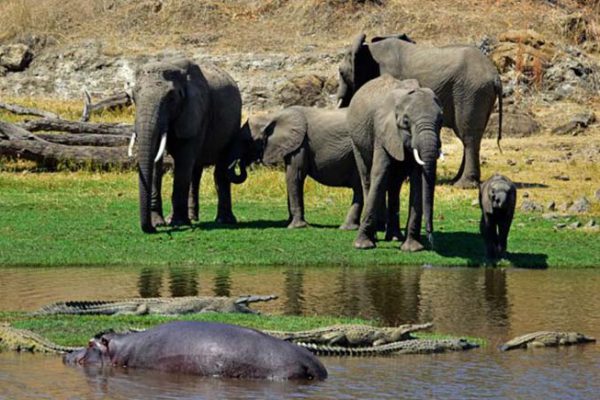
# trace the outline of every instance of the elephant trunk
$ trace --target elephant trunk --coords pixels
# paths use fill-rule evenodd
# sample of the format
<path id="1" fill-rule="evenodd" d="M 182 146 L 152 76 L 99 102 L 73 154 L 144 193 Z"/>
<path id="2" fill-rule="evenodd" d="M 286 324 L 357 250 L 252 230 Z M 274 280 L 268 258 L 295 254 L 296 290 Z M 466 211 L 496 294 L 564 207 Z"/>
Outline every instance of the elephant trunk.
<path id="1" fill-rule="evenodd" d="M 344 108 L 349 106 L 351 99 L 353 95 L 353 92 L 349 84 L 340 76 L 338 82 L 338 88 L 336 96 L 337 101 L 336 108 Z"/>
<path id="2" fill-rule="evenodd" d="M 245 163 L 241 159 L 237 158 L 233 162 L 229 164 L 227 169 L 228 177 L 231 182 L 235 184 L 240 184 L 244 182 L 247 178 L 247 173 Z M 235 167 L 239 167 L 239 172 L 238 174 Z"/>
<path id="3" fill-rule="evenodd" d="M 439 137 L 435 131 L 424 133 L 420 146 L 418 146 L 418 153 L 423 162 L 422 169 L 422 188 L 423 210 L 428 241 L 433 247 L 433 221 L 434 199 L 434 193 L 436 182 L 437 159 L 439 154 L 440 142 Z"/>
<path id="4" fill-rule="evenodd" d="M 138 142 L 138 169 L 140 220 L 142 230 L 147 233 L 152 233 L 156 231 L 151 220 L 151 207 L 153 184 L 153 175 L 155 167 L 155 158 L 157 154 L 160 140 L 162 135 L 167 131 L 167 123 L 164 117 L 161 117 L 161 101 L 145 101 L 141 99 L 136 104 L 137 109 L 136 113 L 135 130 L 139 139 Z"/>

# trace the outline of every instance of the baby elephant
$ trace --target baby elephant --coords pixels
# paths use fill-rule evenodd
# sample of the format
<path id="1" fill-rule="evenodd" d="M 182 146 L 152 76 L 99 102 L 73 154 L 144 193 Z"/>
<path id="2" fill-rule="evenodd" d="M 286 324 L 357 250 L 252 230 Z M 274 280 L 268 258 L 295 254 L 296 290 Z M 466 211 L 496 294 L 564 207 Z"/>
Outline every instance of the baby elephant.
<path id="1" fill-rule="evenodd" d="M 353 190 L 352 204 L 345 221 L 339 228 L 349 230 L 358 228 L 363 201 L 363 195 L 360 181 L 347 131 L 346 118 L 346 109 L 324 109 L 296 106 L 292 106 L 263 117 L 252 116 L 242 128 L 243 137 L 251 136 L 255 145 L 251 156 L 243 156 L 258 159 L 268 165 L 285 164 L 289 214 L 288 228 L 299 228 L 307 226 L 304 216 L 304 204 L 303 187 L 307 175 L 324 185 L 338 187 L 347 187 Z"/>
<path id="2" fill-rule="evenodd" d="M 482 216 L 480 224 L 480 230 L 485 242 L 486 250 L 486 257 L 490 259 L 500 258 L 505 256 L 507 248 L 507 239 L 514 214 L 516 201 L 516 186 L 511 180 L 504 176 L 496 174 L 480 185 L 479 201 L 482 212 Z"/>

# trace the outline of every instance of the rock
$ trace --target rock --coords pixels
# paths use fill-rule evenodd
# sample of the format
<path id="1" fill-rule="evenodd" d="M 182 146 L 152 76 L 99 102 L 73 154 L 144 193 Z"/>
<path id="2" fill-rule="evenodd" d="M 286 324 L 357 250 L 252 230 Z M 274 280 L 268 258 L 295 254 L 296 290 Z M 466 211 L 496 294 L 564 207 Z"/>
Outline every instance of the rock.
<path id="1" fill-rule="evenodd" d="M 556 209 L 556 203 L 553 201 L 551 201 L 547 203 L 546 208 L 547 211 L 555 211 Z"/>
<path id="2" fill-rule="evenodd" d="M 523 198 L 529 198 L 530 195 L 529 192 L 524 192 L 522 195 Z"/>
<path id="3" fill-rule="evenodd" d="M 568 225 L 565 223 L 559 223 L 554 226 L 555 229 L 562 229 L 566 227 Z"/>
<path id="4" fill-rule="evenodd" d="M 471 201 L 471 206 L 479 206 L 479 200 L 477 199 L 475 199 Z"/>
<path id="5" fill-rule="evenodd" d="M 573 203 L 574 202 L 568 201 L 564 203 L 561 203 L 557 208 L 557 210 L 562 212 L 566 212 L 568 209 Z"/>
<path id="6" fill-rule="evenodd" d="M 526 165 L 530 165 L 533 164 L 534 160 L 534 159 L 529 157 L 525 159 L 525 163 Z"/>
<path id="7" fill-rule="evenodd" d="M 598 201 L 600 201 L 600 189 L 597 189 L 595 193 L 595 199 Z"/>
<path id="8" fill-rule="evenodd" d="M 540 132 L 541 128 L 540 124 L 535 119 L 529 115 L 524 113 L 507 113 L 503 113 L 502 132 L 503 137 L 527 137 Z M 493 113 L 490 117 L 484 135 L 489 138 L 493 138 L 497 136 L 498 132 L 498 113 Z"/>
<path id="9" fill-rule="evenodd" d="M 507 160 L 507 164 L 511 166 L 515 166 L 516 164 L 517 163 L 513 160 L 509 159 Z"/>
<path id="10" fill-rule="evenodd" d="M 589 112 L 583 113 L 575 114 L 568 123 L 557 127 L 552 130 L 552 133 L 562 135 L 571 133 L 582 130 L 590 125 L 596 121 L 596 115 L 591 111 L 587 111 Z"/>
<path id="11" fill-rule="evenodd" d="M 590 208 L 590 204 L 589 200 L 585 197 L 580 197 L 582 198 L 577 199 L 568 209 L 569 212 L 582 213 L 588 212 Z"/>
<path id="12" fill-rule="evenodd" d="M 570 179 L 570 177 L 568 175 L 564 174 L 558 174 L 560 175 L 555 175 L 551 177 L 554 179 L 564 181 L 569 181 Z"/>
<path id="13" fill-rule="evenodd" d="M 4 77 L 6 74 L 8 70 L 5 67 L 1 66 L 0 67 L 0 77 Z"/>
<path id="14" fill-rule="evenodd" d="M 538 203 L 527 199 L 522 202 L 521 206 L 521 210 L 525 212 L 539 212 L 543 211 L 543 206 Z"/>
<path id="15" fill-rule="evenodd" d="M 546 213 L 542 214 L 542 218 L 546 220 L 552 220 L 557 219 L 559 215 L 557 213 L 553 212 L 548 212 L 550 213 Z"/>
<path id="16" fill-rule="evenodd" d="M 591 228 L 597 226 L 597 224 L 595 220 L 594 219 L 590 219 L 585 225 L 586 228 Z"/>
<path id="17" fill-rule="evenodd" d="M 502 74 L 513 69 L 523 72 L 530 72 L 540 74 L 553 58 L 556 52 L 556 48 L 552 43 L 548 42 L 538 33 L 532 30 L 512 30 L 503 33 L 498 36 L 500 44 L 496 46 L 490 55 L 493 62 L 494 62 Z"/>
<path id="18" fill-rule="evenodd" d="M 33 58 L 33 54 L 28 46 L 21 44 L 9 44 L 11 45 L 0 46 L 0 66 L 10 71 L 24 71 L 28 66 Z"/>
<path id="19" fill-rule="evenodd" d="M 577 221 L 575 222 L 574 222 L 568 225 L 569 228 L 572 229 L 576 229 L 581 227 L 582 226 L 581 222 Z"/>
<path id="20" fill-rule="evenodd" d="M 279 89 L 277 95 L 280 102 L 283 106 L 301 105 L 306 106 L 322 106 L 327 104 L 327 96 L 323 91 L 326 79 L 323 77 L 313 74 L 309 75 L 297 76 L 284 83 Z"/>

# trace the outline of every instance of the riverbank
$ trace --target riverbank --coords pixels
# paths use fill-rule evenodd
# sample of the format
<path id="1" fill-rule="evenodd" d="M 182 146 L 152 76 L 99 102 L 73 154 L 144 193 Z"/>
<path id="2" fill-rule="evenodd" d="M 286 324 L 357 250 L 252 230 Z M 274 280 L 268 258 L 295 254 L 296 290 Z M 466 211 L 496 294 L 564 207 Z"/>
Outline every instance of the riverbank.
<path id="1" fill-rule="evenodd" d="M 327 188 L 310 181 L 306 185 L 306 218 L 311 225 L 308 229 L 291 230 L 286 228 L 287 213 L 284 174 L 276 170 L 259 168 L 251 172 L 247 183 L 233 188 L 234 210 L 239 222 L 234 226 L 221 226 L 213 222 L 216 211 L 216 196 L 209 173 L 205 173 L 201 194 L 201 222 L 191 227 L 174 230 L 165 228 L 153 235 L 143 234 L 139 228 L 137 197 L 137 175 L 132 172 L 97 173 L 84 171 L 47 173 L 15 172 L 0 172 L 0 198 L 2 221 L 0 228 L 0 266 L 122 265 L 347 265 L 351 266 L 386 265 L 418 265 L 468 266 L 484 264 L 483 243 L 478 232 L 480 212 L 476 204 L 477 190 L 458 190 L 446 184 L 440 185 L 436 195 L 435 231 L 435 249 L 411 254 L 399 251 L 399 243 L 379 241 L 377 250 L 359 251 L 352 247 L 356 232 L 341 231 L 337 228 L 344 218 L 350 198 L 349 190 Z M 584 227 L 596 215 L 598 204 L 594 202 L 590 212 L 573 216 L 547 215 L 540 212 L 517 212 L 509 240 L 509 257 L 499 265 L 534 268 L 575 268 L 600 266 L 599 233 L 597 229 Z M 171 187 L 171 179 L 167 176 L 164 188 Z M 571 228 L 576 221 L 583 226 Z M 406 205 L 406 189 L 402 201 Z"/>

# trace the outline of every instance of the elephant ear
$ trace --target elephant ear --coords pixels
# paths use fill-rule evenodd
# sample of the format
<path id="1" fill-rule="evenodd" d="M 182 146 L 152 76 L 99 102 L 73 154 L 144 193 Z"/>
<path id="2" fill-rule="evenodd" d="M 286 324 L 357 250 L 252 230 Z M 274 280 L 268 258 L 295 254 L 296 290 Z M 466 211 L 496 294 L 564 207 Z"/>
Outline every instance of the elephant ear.
<path id="1" fill-rule="evenodd" d="M 199 135 L 208 122 L 207 119 L 210 102 L 210 93 L 208 84 L 199 66 L 191 62 L 187 61 L 183 66 L 181 75 L 178 79 L 182 91 L 181 95 L 183 96 L 181 109 L 179 111 L 179 115 L 175 122 L 175 132 L 177 137 L 183 139 L 188 139 L 193 137 Z"/>
<path id="2" fill-rule="evenodd" d="M 406 90 L 395 90 L 389 93 L 383 104 L 384 105 L 375 112 L 375 130 L 378 134 L 381 144 L 389 155 L 398 161 L 404 161 L 405 157 L 405 142 L 404 138 L 405 134 L 397 123 L 396 109 L 397 97 L 401 97 L 413 92 Z"/>
<path id="3" fill-rule="evenodd" d="M 302 144 L 305 138 L 307 130 L 307 123 L 303 113 L 292 109 L 285 109 L 276 114 L 263 130 L 265 141 L 265 145 L 262 162 L 266 164 L 275 164 L 284 160 L 284 157 L 298 149 Z"/>
<path id="4" fill-rule="evenodd" d="M 380 71 L 379 66 L 372 56 L 369 47 L 365 42 L 366 35 L 362 33 L 356 37 L 351 48 L 351 56 L 353 76 L 352 76 L 355 92 L 363 85 L 370 80 L 375 78 L 380 75 Z"/>
<path id="5" fill-rule="evenodd" d="M 375 62 L 379 65 L 380 72 L 381 74 L 388 73 L 397 77 L 398 71 L 398 67 L 402 60 L 402 53 L 405 46 L 413 46 L 407 42 L 390 38 L 385 38 L 385 39 L 370 43 L 369 47 L 371 55 Z"/>

